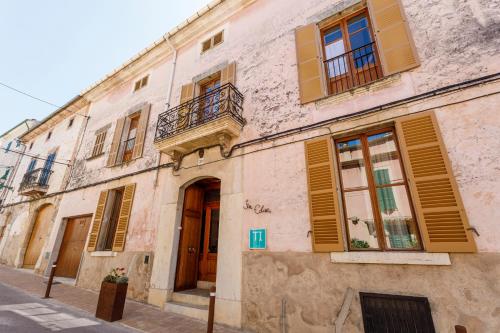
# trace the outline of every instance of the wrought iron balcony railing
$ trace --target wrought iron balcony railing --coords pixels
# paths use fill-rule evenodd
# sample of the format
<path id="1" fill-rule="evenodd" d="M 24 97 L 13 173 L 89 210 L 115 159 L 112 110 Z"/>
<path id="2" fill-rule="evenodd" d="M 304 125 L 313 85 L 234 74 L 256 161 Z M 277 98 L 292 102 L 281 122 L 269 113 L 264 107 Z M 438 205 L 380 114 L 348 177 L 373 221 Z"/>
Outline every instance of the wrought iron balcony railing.
<path id="1" fill-rule="evenodd" d="M 53 172 L 51 169 L 40 168 L 26 173 L 23 177 L 20 187 L 19 192 L 22 192 L 34 188 L 47 189 L 49 185 L 49 179 Z"/>
<path id="2" fill-rule="evenodd" d="M 375 42 L 373 42 L 352 50 L 340 55 L 324 61 L 328 80 L 329 80 L 329 90 L 330 94 L 337 94 L 379 79 L 383 76 L 378 56 Z"/>
<path id="3" fill-rule="evenodd" d="M 164 112 L 159 115 L 157 125 L 155 137 L 155 142 L 157 142 L 177 134 L 197 127 L 225 116 L 230 116 L 242 124 L 244 124 L 244 120 L 242 114 L 243 96 L 232 83 L 227 83 L 222 86 L 207 93 L 177 106 Z"/>

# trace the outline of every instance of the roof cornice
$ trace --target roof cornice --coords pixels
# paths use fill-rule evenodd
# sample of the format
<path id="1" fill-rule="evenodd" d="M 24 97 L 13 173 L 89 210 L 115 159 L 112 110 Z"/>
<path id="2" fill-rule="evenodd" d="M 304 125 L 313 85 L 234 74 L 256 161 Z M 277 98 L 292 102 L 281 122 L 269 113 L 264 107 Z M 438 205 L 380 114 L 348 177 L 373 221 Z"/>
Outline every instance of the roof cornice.
<path id="1" fill-rule="evenodd" d="M 75 114 L 89 104 L 89 101 L 83 97 L 79 95 L 77 95 L 63 106 L 50 114 L 42 120 L 30 130 L 23 134 L 20 138 L 21 141 L 26 142 L 30 141 L 39 135 L 44 133 L 65 119 Z M 86 114 L 81 114 L 82 116 L 86 116 Z"/>

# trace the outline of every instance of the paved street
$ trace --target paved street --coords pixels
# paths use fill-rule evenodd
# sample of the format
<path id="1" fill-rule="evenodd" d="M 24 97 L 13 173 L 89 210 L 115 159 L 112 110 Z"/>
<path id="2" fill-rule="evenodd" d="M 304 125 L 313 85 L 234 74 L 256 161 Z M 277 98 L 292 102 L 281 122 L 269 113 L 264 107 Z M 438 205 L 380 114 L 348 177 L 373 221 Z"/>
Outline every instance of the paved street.
<path id="1" fill-rule="evenodd" d="M 0 332 L 18 333 L 31 333 L 52 332 L 64 330 L 66 332 L 97 332 L 114 333 L 137 332 L 137 331 L 120 325 L 108 323 L 97 319 L 86 312 L 63 304 L 53 299 L 43 299 L 28 294 L 18 288 L 10 287 L 0 283 Z"/>
<path id="2" fill-rule="evenodd" d="M 123 320 L 111 324 L 95 319 L 94 315 L 97 303 L 98 293 L 61 283 L 53 285 L 51 293 L 52 298 L 48 301 L 41 298 L 45 290 L 44 278 L 28 270 L 11 268 L 0 264 L 0 316 L 0 333 L 35 332 L 51 332 L 50 328 L 45 328 L 35 320 L 44 312 L 48 315 L 54 315 L 63 313 L 86 320 L 74 321 L 89 324 L 88 319 L 99 324 L 70 329 L 64 329 L 63 332 L 136 332 L 167 333 L 206 333 L 206 322 L 197 320 L 173 313 L 163 311 L 153 306 L 129 300 L 126 301 Z M 241 331 L 217 325 L 213 328 L 215 333 L 237 333 Z M 26 304 L 14 310 L 11 306 L 13 304 Z M 23 324 L 15 331 L 10 327 L 21 323 Z M 56 316 L 57 319 L 63 316 Z"/>

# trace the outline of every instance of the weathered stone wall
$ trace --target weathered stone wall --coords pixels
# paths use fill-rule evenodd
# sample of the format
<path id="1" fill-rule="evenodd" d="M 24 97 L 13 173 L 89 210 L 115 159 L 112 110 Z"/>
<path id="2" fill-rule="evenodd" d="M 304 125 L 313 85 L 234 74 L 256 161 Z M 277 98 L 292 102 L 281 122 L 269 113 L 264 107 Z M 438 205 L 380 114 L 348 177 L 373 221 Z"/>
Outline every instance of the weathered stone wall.
<path id="1" fill-rule="evenodd" d="M 116 256 L 106 257 L 95 257 L 90 253 L 85 251 L 83 257 L 77 282 L 77 286 L 88 289 L 99 291 L 103 278 L 114 268 L 120 267 L 125 268 L 129 278 L 127 296 L 129 298 L 145 302 L 148 296 L 149 284 L 153 262 L 153 252 L 140 252 L 130 251 L 118 253 Z M 146 265 L 145 256 L 149 256 L 149 261 Z"/>
<path id="2" fill-rule="evenodd" d="M 355 295 L 343 331 L 351 333 L 364 332 L 359 297 L 359 292 L 367 292 L 428 297 L 433 315 L 434 324 L 437 332 L 448 333 L 454 332 L 454 325 L 463 325 L 471 332 L 496 332 L 500 330 L 500 307 L 498 301 L 499 290 L 498 279 L 500 272 L 500 254 L 451 254 L 452 266 L 425 266 L 346 264 L 331 263 L 328 254 L 316 254 L 292 252 L 263 252 L 259 253 L 243 253 L 243 327 L 256 332 L 280 332 L 281 302 L 286 299 L 286 316 L 287 332 L 334 332 L 333 323 L 337 316 L 343 303 L 347 288 L 353 288 Z"/>
<path id="3" fill-rule="evenodd" d="M 76 158 L 75 166 L 69 187 L 74 188 L 152 167 L 157 164 L 158 153 L 153 145 L 158 114 L 165 111 L 166 98 L 170 67 L 170 63 L 168 59 L 150 67 L 146 67 L 126 81 L 119 84 L 109 91 L 94 98 L 89 110 L 90 119 L 83 139 L 82 146 Z M 142 157 L 124 164 L 108 168 L 106 165 L 113 136 L 118 118 L 126 117 L 131 112 L 145 103 L 151 103 L 149 119 Z M 90 159 L 96 138 L 95 132 L 107 127 L 107 132 L 102 155 Z M 149 74 L 148 84 L 143 88 L 135 92 L 133 90 L 135 82 Z"/>
<path id="4" fill-rule="evenodd" d="M 8 222 L 3 238 L 0 241 L 0 263 L 22 268 L 24 258 L 37 217 L 39 210 L 48 205 L 54 206 L 54 214 L 49 222 L 46 230 L 41 230 L 41 235 L 45 240 L 45 244 L 42 248 L 37 262 L 34 269 L 36 273 L 42 274 L 46 269 L 48 265 L 51 249 L 48 241 L 54 228 L 55 217 L 61 197 L 60 195 L 40 200 L 21 204 L 6 208 L 0 217 L 3 221 L 3 223 Z"/>

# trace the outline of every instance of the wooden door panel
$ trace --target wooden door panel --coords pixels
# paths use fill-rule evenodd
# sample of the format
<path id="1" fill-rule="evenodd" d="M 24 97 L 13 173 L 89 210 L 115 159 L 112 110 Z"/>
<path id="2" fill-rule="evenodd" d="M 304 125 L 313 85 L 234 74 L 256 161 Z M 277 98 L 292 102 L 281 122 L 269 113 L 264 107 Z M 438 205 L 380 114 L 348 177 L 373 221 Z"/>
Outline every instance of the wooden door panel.
<path id="1" fill-rule="evenodd" d="M 23 266 L 25 268 L 34 268 L 47 238 L 51 220 L 53 216 L 54 211 L 53 206 L 48 206 L 43 208 L 39 211 L 33 227 L 27 249 L 24 257 Z"/>
<path id="2" fill-rule="evenodd" d="M 90 225 L 90 217 L 84 217 L 82 218 L 69 219 L 67 223 L 64 235 L 58 257 L 57 263 L 56 276 L 76 278 L 81 259 Z"/>
<path id="3" fill-rule="evenodd" d="M 186 189 L 185 194 L 183 211 L 183 215 L 181 223 L 181 232 L 178 252 L 178 259 L 175 286 L 175 290 L 179 291 L 187 289 L 196 288 L 198 272 L 198 260 L 200 239 L 203 202 L 203 189 L 193 185 Z"/>
<path id="4" fill-rule="evenodd" d="M 199 280 L 204 281 L 215 282 L 216 278 L 217 264 L 217 250 L 218 234 L 219 212 L 219 202 L 213 202 L 206 205 L 205 210 L 205 231 L 203 244 L 204 244 L 203 252 L 200 256 L 199 269 L 200 267 Z"/>

